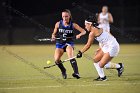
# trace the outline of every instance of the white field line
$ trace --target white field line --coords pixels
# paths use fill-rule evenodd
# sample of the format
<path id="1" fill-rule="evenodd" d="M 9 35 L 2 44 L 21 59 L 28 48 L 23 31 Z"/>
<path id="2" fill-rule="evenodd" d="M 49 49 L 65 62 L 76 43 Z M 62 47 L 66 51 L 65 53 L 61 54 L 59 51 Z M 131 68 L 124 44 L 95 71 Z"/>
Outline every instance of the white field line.
<path id="1" fill-rule="evenodd" d="M 54 86 L 34 86 L 20 87 L 9 87 L 5 88 L 7 87 L 3 88 L 0 88 L 0 90 L 13 90 L 26 89 L 32 89 L 45 88 L 59 88 L 64 86 L 61 85 L 58 85 Z M 65 85 L 65 87 L 88 87 L 101 86 L 108 86 L 112 84 L 107 83 L 109 84 L 91 84 L 85 85 L 87 84 L 83 85 L 85 84 L 81 85 L 83 84 L 77 85 Z M 140 84 L 140 83 L 123 83 L 125 85 L 135 85 L 136 84 L 136 85 Z"/>
<path id="2" fill-rule="evenodd" d="M 0 88 L 0 90 L 6 89 L 5 90 L 18 89 L 31 89 L 44 88 L 57 88 L 62 86 L 29 86 L 27 87 L 14 87 L 4 88 Z"/>

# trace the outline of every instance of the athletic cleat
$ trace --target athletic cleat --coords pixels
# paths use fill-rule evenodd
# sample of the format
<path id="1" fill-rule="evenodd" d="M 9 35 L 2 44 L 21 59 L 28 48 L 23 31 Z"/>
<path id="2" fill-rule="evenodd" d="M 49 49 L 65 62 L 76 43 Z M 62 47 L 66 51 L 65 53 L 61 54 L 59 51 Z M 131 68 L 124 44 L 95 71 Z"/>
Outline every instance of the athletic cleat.
<path id="1" fill-rule="evenodd" d="M 80 77 L 80 75 L 75 73 L 74 73 L 71 75 L 75 78 L 79 79 Z"/>
<path id="2" fill-rule="evenodd" d="M 62 72 L 62 75 L 63 79 L 67 79 L 66 69 L 65 68 Z"/>
<path id="3" fill-rule="evenodd" d="M 99 77 L 93 80 L 100 81 L 106 81 L 107 79 L 105 75 L 103 78 Z"/>
<path id="4" fill-rule="evenodd" d="M 117 68 L 118 73 L 118 77 L 120 77 L 122 74 L 124 70 L 124 65 L 122 63 L 118 63 L 120 66 L 120 68 Z"/>
<path id="5" fill-rule="evenodd" d="M 66 73 L 62 73 L 62 75 L 63 79 L 67 79 L 67 74 Z"/>

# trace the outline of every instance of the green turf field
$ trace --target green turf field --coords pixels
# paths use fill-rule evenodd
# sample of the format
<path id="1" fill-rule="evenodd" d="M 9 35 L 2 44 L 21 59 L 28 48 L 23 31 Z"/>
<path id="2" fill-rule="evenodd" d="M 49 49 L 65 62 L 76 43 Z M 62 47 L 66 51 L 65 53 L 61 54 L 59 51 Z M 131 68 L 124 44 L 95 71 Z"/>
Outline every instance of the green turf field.
<path id="1" fill-rule="evenodd" d="M 57 67 L 53 67 L 49 69 L 43 69 L 44 66 L 47 66 L 47 60 L 49 60 L 53 62 L 50 64 L 54 64 L 53 54 L 54 52 L 55 46 L 53 45 L 32 45 L 24 46 L 26 45 L 14 46 L 0 46 L 0 93 L 140 93 L 140 46 L 139 44 L 135 44 L 131 45 L 122 44 L 120 53 L 117 57 L 112 60 L 112 62 L 123 62 L 125 66 L 125 70 L 122 77 L 117 77 L 117 71 L 115 70 L 106 70 L 105 68 L 105 73 L 108 78 L 108 81 L 100 82 L 102 81 L 93 81 L 93 79 L 97 77 L 97 72 L 96 72 L 92 62 L 89 58 L 85 57 L 81 58 L 82 59 L 77 59 L 79 68 L 80 74 L 82 78 L 78 80 L 72 77 L 71 75 L 73 72 L 71 65 L 69 62 L 64 63 L 64 64 L 67 69 L 68 79 L 64 80 L 61 76 L 60 71 Z M 91 56 L 93 55 L 95 50 L 98 46 L 96 45 L 92 45 L 92 47 L 84 54 Z M 76 47 L 75 51 L 81 48 L 84 45 L 76 45 Z M 65 53 L 61 60 L 67 59 L 67 57 Z M 76 51 L 75 54 L 77 53 Z"/>

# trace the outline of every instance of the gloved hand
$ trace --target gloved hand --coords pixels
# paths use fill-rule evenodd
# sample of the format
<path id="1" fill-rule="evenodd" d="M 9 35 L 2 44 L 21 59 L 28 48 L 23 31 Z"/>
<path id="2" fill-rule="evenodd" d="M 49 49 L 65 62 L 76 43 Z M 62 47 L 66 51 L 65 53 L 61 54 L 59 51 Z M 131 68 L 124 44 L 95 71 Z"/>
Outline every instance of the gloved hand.
<path id="1" fill-rule="evenodd" d="M 82 56 L 82 52 L 80 50 L 77 55 L 77 58 L 81 58 Z"/>

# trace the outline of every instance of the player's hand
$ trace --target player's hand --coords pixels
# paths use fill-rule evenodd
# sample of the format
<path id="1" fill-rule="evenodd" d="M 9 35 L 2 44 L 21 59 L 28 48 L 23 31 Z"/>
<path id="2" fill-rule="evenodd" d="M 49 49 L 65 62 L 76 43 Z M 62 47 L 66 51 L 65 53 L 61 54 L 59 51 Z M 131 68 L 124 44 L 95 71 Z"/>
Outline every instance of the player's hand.
<path id="1" fill-rule="evenodd" d="M 80 39 L 81 35 L 76 35 L 76 39 Z"/>
<path id="2" fill-rule="evenodd" d="M 77 58 L 81 58 L 82 56 L 82 52 L 80 50 L 77 55 Z"/>
<path id="3" fill-rule="evenodd" d="M 52 34 L 51 41 L 55 41 L 56 38 L 54 34 L 53 36 Z"/>

